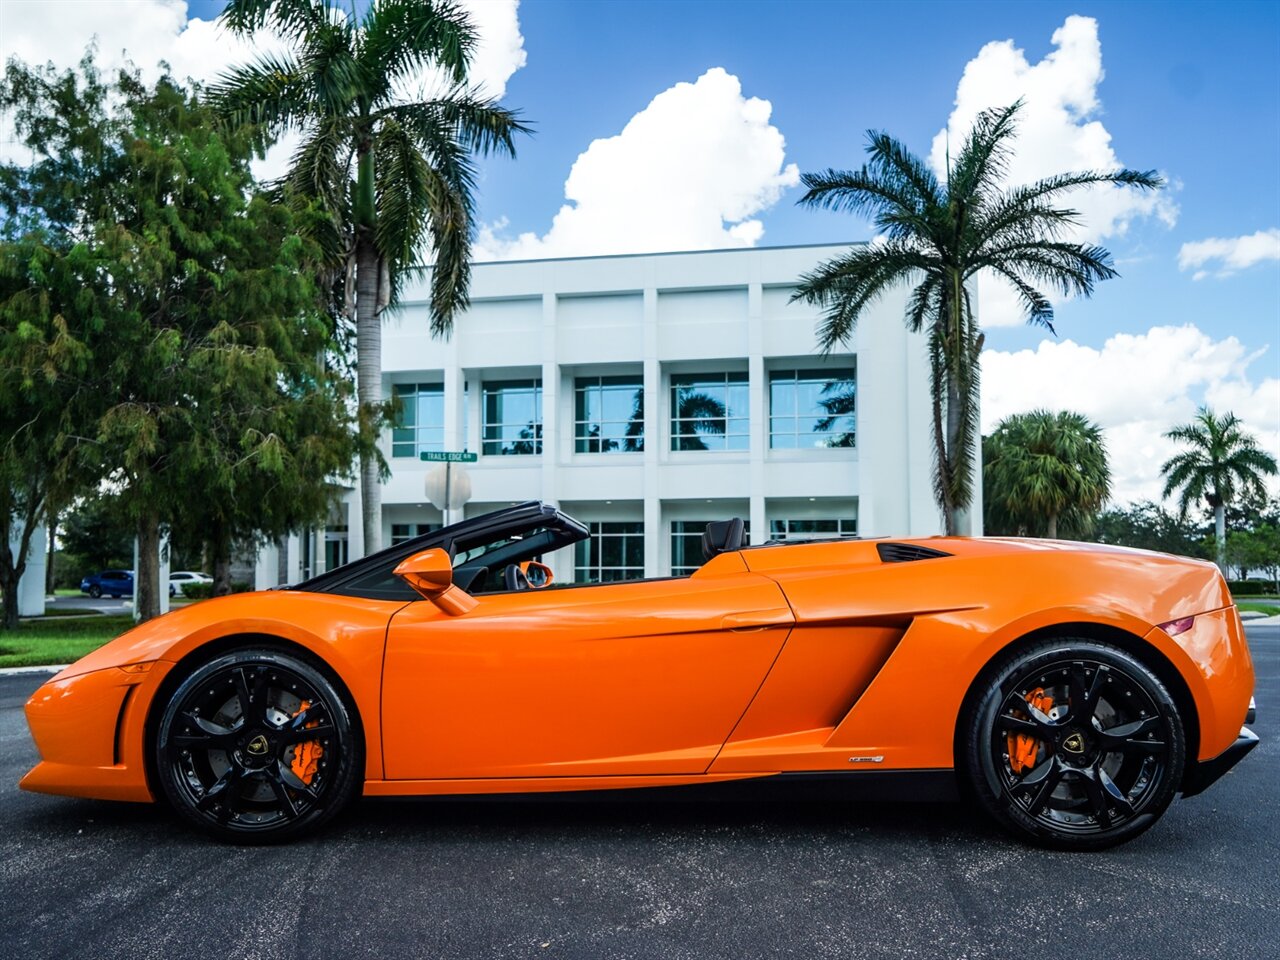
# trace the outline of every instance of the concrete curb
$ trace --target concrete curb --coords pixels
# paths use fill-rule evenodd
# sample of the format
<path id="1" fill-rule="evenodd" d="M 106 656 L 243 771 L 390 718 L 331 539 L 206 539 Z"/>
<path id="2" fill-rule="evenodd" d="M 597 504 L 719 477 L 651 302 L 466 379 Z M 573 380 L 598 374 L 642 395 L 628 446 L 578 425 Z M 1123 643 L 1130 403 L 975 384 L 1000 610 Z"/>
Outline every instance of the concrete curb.
<path id="1" fill-rule="evenodd" d="M 6 676 L 27 674 L 44 673 L 54 674 L 66 668 L 67 665 L 50 665 L 46 666 L 28 666 L 0 668 L 0 676 Z"/>
<path id="2" fill-rule="evenodd" d="M 1245 626 L 1267 626 L 1280 625 L 1280 615 L 1264 616 L 1260 618 L 1255 617 L 1243 620 Z"/>

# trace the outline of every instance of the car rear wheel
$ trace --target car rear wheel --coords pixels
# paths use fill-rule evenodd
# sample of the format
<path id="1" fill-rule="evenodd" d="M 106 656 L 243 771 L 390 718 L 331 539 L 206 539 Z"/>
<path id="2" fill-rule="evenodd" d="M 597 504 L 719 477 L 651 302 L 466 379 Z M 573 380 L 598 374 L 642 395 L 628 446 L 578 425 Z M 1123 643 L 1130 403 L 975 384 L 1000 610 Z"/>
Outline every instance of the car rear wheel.
<path id="1" fill-rule="evenodd" d="M 352 710 L 331 680 L 314 665 L 292 654 L 270 649 L 248 649 L 221 655 L 197 667 L 173 693 L 160 720 L 155 744 L 156 768 L 165 796 L 180 815 L 219 839 L 243 843 L 278 842 L 314 830 L 341 811 L 353 799 L 360 785 L 362 753 Z"/>
<path id="2" fill-rule="evenodd" d="M 1056 849 L 1097 850 L 1123 843 L 1148 829 L 1168 807 L 1182 778 L 1185 762 L 1185 735 L 1177 707 L 1164 685 L 1144 663 L 1120 648 L 1083 638 L 1047 641 L 1003 659 L 989 670 L 962 728 L 960 757 L 968 788 L 981 807 L 1019 838 Z"/>

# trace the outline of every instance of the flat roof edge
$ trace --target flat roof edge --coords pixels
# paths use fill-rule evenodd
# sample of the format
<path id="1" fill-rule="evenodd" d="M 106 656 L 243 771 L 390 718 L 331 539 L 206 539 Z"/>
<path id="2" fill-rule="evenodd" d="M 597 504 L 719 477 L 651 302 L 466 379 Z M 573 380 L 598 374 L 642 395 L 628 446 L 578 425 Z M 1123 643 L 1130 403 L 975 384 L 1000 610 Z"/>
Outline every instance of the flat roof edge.
<path id="1" fill-rule="evenodd" d="M 519 259 L 481 260 L 471 260 L 472 266 L 478 266 L 539 263 L 636 258 L 663 257 L 727 253 L 741 253 L 840 247 L 865 246 L 870 241 L 858 240 L 784 245 L 656 251 L 609 254 L 596 254 L 572 256 Z M 434 264 L 420 264 L 411 269 L 430 269 Z"/>

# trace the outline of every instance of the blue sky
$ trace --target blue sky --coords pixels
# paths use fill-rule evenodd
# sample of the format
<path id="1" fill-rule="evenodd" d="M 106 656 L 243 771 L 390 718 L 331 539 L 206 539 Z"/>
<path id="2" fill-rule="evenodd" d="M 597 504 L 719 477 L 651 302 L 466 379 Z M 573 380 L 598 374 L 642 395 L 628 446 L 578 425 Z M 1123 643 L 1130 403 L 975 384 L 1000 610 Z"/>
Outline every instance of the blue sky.
<path id="1" fill-rule="evenodd" d="M 515 161 L 486 161 L 480 186 L 481 248 L 487 255 L 516 256 L 755 243 L 769 245 L 870 239 L 870 228 L 852 217 L 797 209 L 796 172 L 860 164 L 866 128 L 887 129 L 924 157 L 945 125 L 958 137 L 974 109 L 1028 95 L 1024 172 L 1037 175 L 1080 166 L 1073 156 L 1105 158 L 1165 173 L 1171 184 L 1154 207 L 1107 199 L 1089 237 L 1111 249 L 1123 277 L 1101 284 L 1094 299 L 1059 304 L 1057 339 L 1021 325 L 984 286 L 980 307 L 988 334 L 984 376 L 984 420 L 1039 405 L 1079 408 L 1106 427 L 1121 499 L 1158 495 L 1158 465 L 1172 449 L 1158 435 L 1204 402 L 1237 411 L 1280 454 L 1280 3 L 847 2 L 632 2 L 617 0 L 465 0 L 500 50 L 480 72 L 538 127 Z M 205 26 L 223 7 L 217 0 L 193 0 L 176 19 L 182 0 L 102 0 L 69 17 L 70 3 L 0 1 L 0 51 L 59 57 L 77 45 L 76 31 L 97 31 L 103 51 L 125 44 L 140 63 L 162 56 L 196 74 L 237 56 Z M 576 196 L 565 199 L 571 169 Z"/>

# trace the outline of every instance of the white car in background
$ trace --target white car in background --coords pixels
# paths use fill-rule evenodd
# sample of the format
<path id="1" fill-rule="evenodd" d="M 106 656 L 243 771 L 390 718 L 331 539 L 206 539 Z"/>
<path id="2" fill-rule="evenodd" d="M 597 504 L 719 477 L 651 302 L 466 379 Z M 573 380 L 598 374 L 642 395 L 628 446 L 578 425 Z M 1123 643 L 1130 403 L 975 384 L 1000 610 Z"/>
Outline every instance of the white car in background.
<path id="1" fill-rule="evenodd" d="M 185 571 L 180 571 L 169 574 L 169 592 L 171 597 L 185 595 L 185 587 L 192 584 L 210 584 L 214 581 L 211 576 L 201 572 Z"/>

